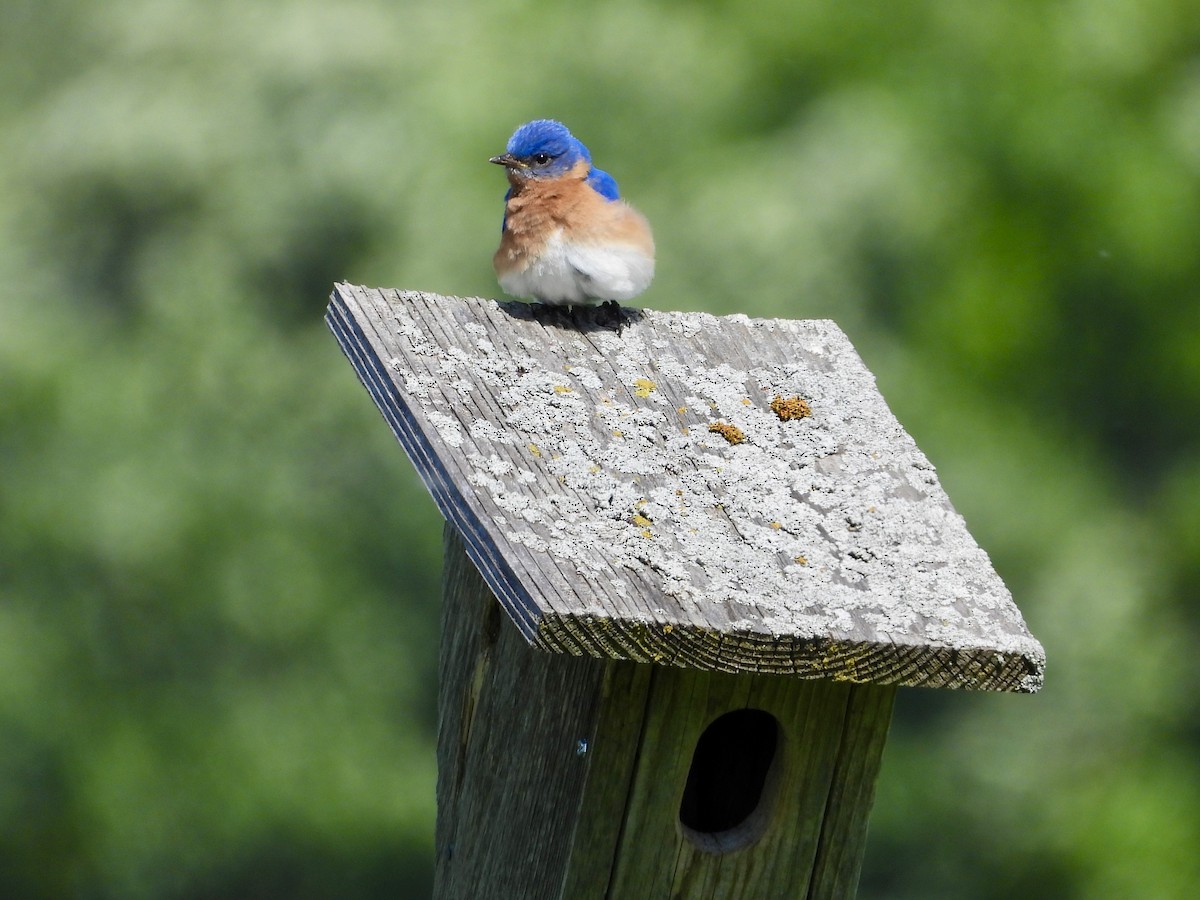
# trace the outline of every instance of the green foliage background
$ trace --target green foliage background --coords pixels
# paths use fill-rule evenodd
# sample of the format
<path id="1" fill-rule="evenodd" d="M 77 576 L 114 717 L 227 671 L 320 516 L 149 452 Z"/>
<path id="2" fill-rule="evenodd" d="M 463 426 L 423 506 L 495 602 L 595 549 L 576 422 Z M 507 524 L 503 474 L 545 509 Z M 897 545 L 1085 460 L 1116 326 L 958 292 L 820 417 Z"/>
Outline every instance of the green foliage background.
<path id="1" fill-rule="evenodd" d="M 486 163 L 520 121 L 547 115 L 566 120 L 656 226 L 660 276 L 642 301 L 655 308 L 836 319 L 852 337 L 1048 649 L 1048 684 L 1035 698 L 903 690 L 882 777 L 861 896 L 885 898 L 1184 898 L 1200 883 L 1200 255 L 1200 6 L 1193 0 L 610 2 L 218 0 L 6 0 L 0 19 L 0 895 L 26 898 L 421 897 L 430 890 L 440 519 L 320 319 L 333 280 L 497 296 L 489 262 L 499 227 L 502 174 Z"/>

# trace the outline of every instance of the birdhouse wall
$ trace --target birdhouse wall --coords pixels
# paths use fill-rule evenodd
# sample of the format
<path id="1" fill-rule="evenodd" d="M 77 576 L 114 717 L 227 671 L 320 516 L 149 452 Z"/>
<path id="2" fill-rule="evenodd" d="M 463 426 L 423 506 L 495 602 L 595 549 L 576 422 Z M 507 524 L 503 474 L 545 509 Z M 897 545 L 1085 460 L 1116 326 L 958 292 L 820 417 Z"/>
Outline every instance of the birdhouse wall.
<path id="1" fill-rule="evenodd" d="M 654 898 L 853 897 L 895 688 L 766 675 L 730 674 L 545 653 L 529 646 L 491 595 L 452 528 L 447 528 L 445 609 L 441 672 L 436 897 Z M 697 747 L 723 716 L 748 711 L 778 730 L 767 747 L 754 728 L 735 727 L 716 742 L 699 772 Z M 719 824 L 729 794 L 756 789 L 743 821 Z M 738 781 L 739 774 L 765 760 L 762 777 L 748 788 Z"/>
<path id="2" fill-rule="evenodd" d="M 447 524 L 445 532 L 444 597 L 440 666 L 435 898 L 470 898 L 559 897 L 588 772 L 587 753 L 580 755 L 578 741 L 592 734 L 607 661 L 533 651 L 505 614 L 464 551 L 456 532 Z"/>

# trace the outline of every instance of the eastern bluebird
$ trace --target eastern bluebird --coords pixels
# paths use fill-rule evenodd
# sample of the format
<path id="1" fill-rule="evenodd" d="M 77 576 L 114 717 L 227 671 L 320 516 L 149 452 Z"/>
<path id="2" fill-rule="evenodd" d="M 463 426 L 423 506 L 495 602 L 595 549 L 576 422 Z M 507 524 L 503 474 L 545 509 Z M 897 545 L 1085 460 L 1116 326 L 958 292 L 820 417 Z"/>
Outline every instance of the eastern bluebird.
<path id="1" fill-rule="evenodd" d="M 609 301 L 627 301 L 643 292 L 652 280 L 655 266 L 653 239 L 647 219 L 621 199 L 615 179 L 592 165 L 589 150 L 558 121 L 534 120 L 519 127 L 508 141 L 505 153 L 489 160 L 506 168 L 510 187 L 507 193 L 501 243 L 492 260 L 502 289 L 512 295 L 555 305 L 591 304 Z"/>

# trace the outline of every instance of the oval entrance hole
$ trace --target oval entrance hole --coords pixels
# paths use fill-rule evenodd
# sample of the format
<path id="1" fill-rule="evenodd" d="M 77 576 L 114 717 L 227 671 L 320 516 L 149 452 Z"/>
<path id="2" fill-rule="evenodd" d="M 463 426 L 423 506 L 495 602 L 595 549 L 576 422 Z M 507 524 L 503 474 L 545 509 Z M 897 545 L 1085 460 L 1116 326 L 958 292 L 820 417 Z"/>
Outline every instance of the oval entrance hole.
<path id="1" fill-rule="evenodd" d="M 724 714 L 711 723 L 697 742 L 682 799 L 679 818 L 684 834 L 701 849 L 713 852 L 725 852 L 747 846 L 761 836 L 769 817 L 772 764 L 776 758 L 780 734 L 779 724 L 773 716 L 761 710 L 743 709 Z"/>

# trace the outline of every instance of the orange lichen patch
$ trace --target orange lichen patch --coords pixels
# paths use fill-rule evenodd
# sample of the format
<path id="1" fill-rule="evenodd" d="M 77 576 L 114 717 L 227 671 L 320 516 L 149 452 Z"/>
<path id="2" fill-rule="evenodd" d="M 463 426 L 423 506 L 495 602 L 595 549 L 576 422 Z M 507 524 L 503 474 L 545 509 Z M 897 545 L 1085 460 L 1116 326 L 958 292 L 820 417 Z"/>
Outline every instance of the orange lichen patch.
<path id="1" fill-rule="evenodd" d="M 799 555 L 793 558 L 796 563 L 802 566 L 806 566 L 808 562 L 806 557 L 802 555 Z"/>
<path id="2" fill-rule="evenodd" d="M 568 393 L 574 391 L 571 387 L 564 385 L 554 385 L 553 389 L 555 393 Z"/>
<path id="3" fill-rule="evenodd" d="M 773 521 L 768 524 L 773 529 L 781 529 L 781 524 L 777 521 Z"/>
<path id="4" fill-rule="evenodd" d="M 708 430 L 721 435 L 731 444 L 736 445 L 745 442 L 746 437 L 743 431 L 737 427 L 731 424 L 718 422 L 709 425 Z"/>
<path id="5" fill-rule="evenodd" d="M 771 408 L 781 421 L 786 421 L 808 417 L 812 415 L 811 407 L 805 400 L 798 396 L 791 397 L 786 399 L 778 395 L 771 401 Z"/>
<path id="6" fill-rule="evenodd" d="M 529 451 L 536 457 L 542 457 L 542 452 L 539 447 L 535 444 L 530 443 L 528 446 Z"/>
<path id="7" fill-rule="evenodd" d="M 652 524 L 652 520 L 640 514 L 635 514 L 632 518 L 633 523 L 642 528 L 647 528 Z"/>
<path id="8" fill-rule="evenodd" d="M 639 378 L 634 381 L 635 388 L 634 395 L 640 398 L 645 398 L 649 396 L 651 392 L 655 389 L 656 385 L 653 381 L 645 378 Z"/>

